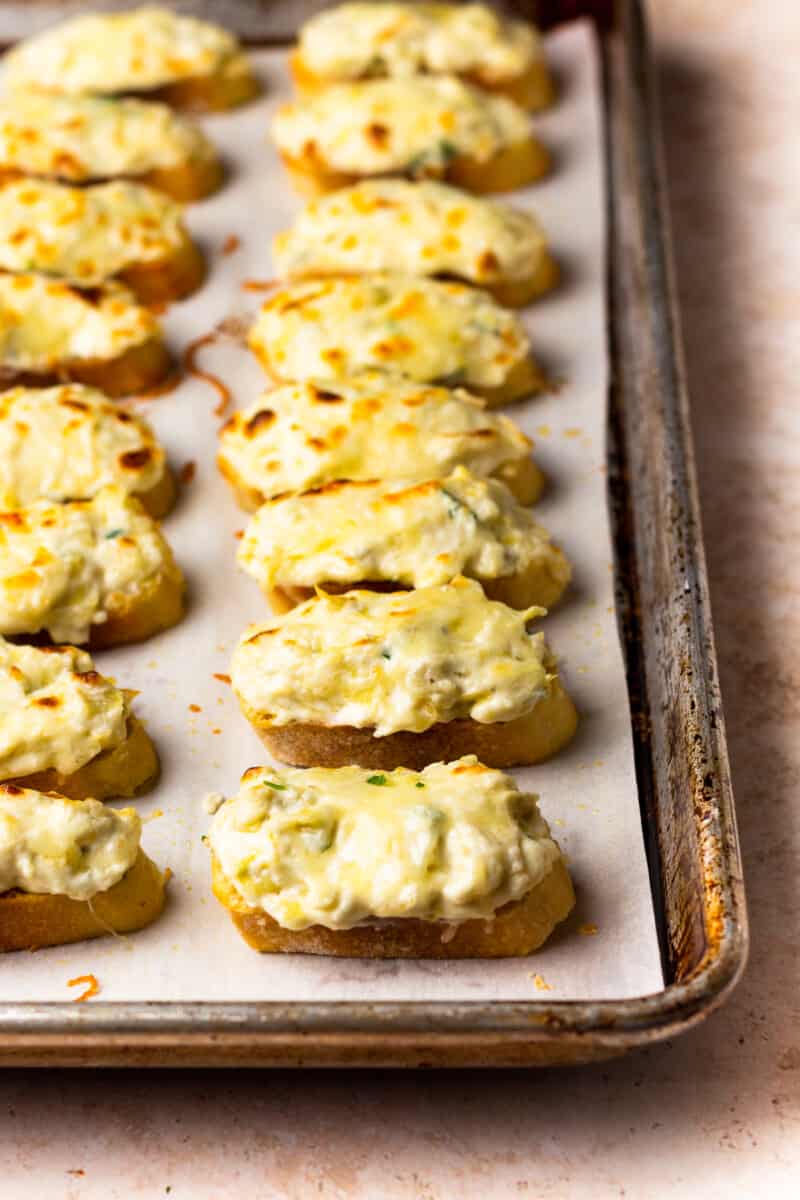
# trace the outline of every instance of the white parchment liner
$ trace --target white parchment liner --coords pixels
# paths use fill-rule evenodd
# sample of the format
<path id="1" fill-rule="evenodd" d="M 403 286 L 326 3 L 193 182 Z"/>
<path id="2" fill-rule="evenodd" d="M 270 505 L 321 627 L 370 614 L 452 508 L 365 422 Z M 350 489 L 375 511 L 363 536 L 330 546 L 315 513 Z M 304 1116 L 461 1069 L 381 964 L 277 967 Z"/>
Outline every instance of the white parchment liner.
<path id="1" fill-rule="evenodd" d="M 168 907 L 161 921 L 137 935 L 0 958 L 0 1000 L 64 1000 L 70 977 L 93 972 L 106 1000 L 390 999 L 613 998 L 657 990 L 662 983 L 633 767 L 628 704 L 613 604 L 610 532 L 606 504 L 605 432 L 607 372 L 604 284 L 604 201 L 598 59 L 590 28 L 580 23 L 547 37 L 548 49 L 562 89 L 558 105 L 535 123 L 555 154 L 553 178 L 514 195 L 514 202 L 540 214 L 565 272 L 559 291 L 525 311 L 535 350 L 550 373 L 565 381 L 557 393 L 507 410 L 536 441 L 536 455 L 551 483 L 536 513 L 564 547 L 575 566 L 575 581 L 568 600 L 546 620 L 545 629 L 583 718 L 575 743 L 551 763 L 518 773 L 525 786 L 542 794 L 542 808 L 569 859 L 578 894 L 577 912 L 540 952 L 530 958 L 489 963 L 373 962 L 257 955 L 244 944 L 210 891 L 208 852 L 200 840 L 210 821 L 202 802 L 208 792 L 232 793 L 244 768 L 267 761 L 264 749 L 241 715 L 229 687 L 213 675 L 228 673 L 230 653 L 243 627 L 266 612 L 260 591 L 234 567 L 235 533 L 247 523 L 214 467 L 217 398 L 206 383 L 189 377 L 176 392 L 138 405 L 157 427 L 176 468 L 194 461 L 197 474 L 164 526 L 191 587 L 191 610 L 182 625 L 144 644 L 98 654 L 99 669 L 141 692 L 136 704 L 159 748 L 164 772 L 157 790 L 135 803 L 144 817 L 163 810 L 144 830 L 143 844 L 156 860 L 174 871 Z M 218 195 L 189 209 L 188 222 L 209 257 L 210 278 L 201 292 L 163 317 L 175 353 L 223 320 L 251 318 L 260 298 L 241 282 L 271 279 L 270 239 L 298 209 L 266 134 L 269 113 L 289 94 L 283 53 L 271 51 L 256 56 L 267 89 L 263 101 L 204 122 L 231 167 L 229 183 Z M 199 361 L 226 381 L 239 407 L 252 401 L 264 385 L 261 369 L 242 346 L 222 340 L 204 349 Z M 233 234 L 241 243 L 232 253 L 222 249 Z"/>

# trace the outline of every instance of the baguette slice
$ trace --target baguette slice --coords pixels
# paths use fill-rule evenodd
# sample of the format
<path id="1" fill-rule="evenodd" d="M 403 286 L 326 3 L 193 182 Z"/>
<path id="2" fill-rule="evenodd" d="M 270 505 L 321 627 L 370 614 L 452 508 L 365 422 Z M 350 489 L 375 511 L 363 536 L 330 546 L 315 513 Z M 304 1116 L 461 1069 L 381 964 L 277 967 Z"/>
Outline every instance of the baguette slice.
<path id="1" fill-rule="evenodd" d="M 81 188 L 44 180 L 26 180 L 8 184 L 0 190 L 0 269 L 10 272 L 32 272 L 61 280 L 74 287 L 91 288 L 115 278 L 128 286 L 143 304 L 160 303 L 182 298 L 199 287 L 205 274 L 203 258 L 187 232 L 180 206 L 159 191 L 123 180 Z"/>
<path id="2" fill-rule="evenodd" d="M 484 4 L 438 4 L 434 6 L 391 3 L 350 3 L 338 5 L 308 20 L 300 31 L 298 47 L 290 54 L 290 67 L 298 91 L 309 96 L 332 84 L 366 78 L 448 73 L 509 99 L 532 112 L 551 105 L 555 92 L 537 31 L 528 23 L 506 20 Z"/>
<path id="3" fill-rule="evenodd" d="M 92 797 L 78 802 L 56 793 L 21 788 L 12 784 L 0 786 L 0 951 L 31 949 L 139 929 L 153 921 L 163 910 L 168 873 L 162 873 L 140 849 L 141 821 L 134 809 L 113 810 Z"/>
<path id="4" fill-rule="evenodd" d="M 236 38 L 221 27 L 160 8 L 146 7 L 127 12 L 85 14 L 60 23 L 20 43 L 6 58 L 7 85 L 14 91 L 41 91 L 54 94 L 107 96 L 139 94 L 181 108 L 205 112 L 229 109 L 257 95 L 260 87 Z"/>
<path id="5" fill-rule="evenodd" d="M 165 105 L 133 99 L 112 99 L 87 96 L 65 96 L 29 91 L 16 93 L 11 99 L 0 101 L 0 184 L 31 176 L 81 185 L 115 179 L 128 179 L 160 189 L 181 203 L 200 199 L 220 187 L 224 169 L 213 146 L 200 129 L 180 117 Z"/>
<path id="6" fill-rule="evenodd" d="M 489 920 L 481 918 L 454 925 L 410 919 L 332 931 L 319 924 L 299 931 L 285 929 L 264 911 L 247 905 L 220 870 L 216 859 L 212 865 L 213 890 L 216 897 L 228 910 L 236 927 L 247 944 L 259 952 L 323 955 L 348 958 L 397 959 L 458 959 L 520 957 L 531 955 L 546 942 L 557 925 L 567 917 L 575 904 L 574 890 L 566 865 L 560 859 L 551 869 L 548 875 L 521 900 L 506 905 Z"/>
<path id="7" fill-rule="evenodd" d="M 249 408 L 235 413 L 222 428 L 217 464 L 245 510 L 253 511 L 268 499 L 290 492 L 306 491 L 342 480 L 402 480 L 420 482 L 442 477 L 461 464 L 477 476 L 496 478 L 505 484 L 520 504 L 533 504 L 543 490 L 544 476 L 530 455 L 532 443 L 509 418 L 488 411 L 483 401 L 463 390 L 419 385 L 405 378 L 374 372 L 334 382 L 312 381 L 285 386 L 266 393 Z"/>
<path id="8" fill-rule="evenodd" d="M 71 646 L 38 647 L 12 644 L 0 638 L 0 779 L 18 786 L 59 793 L 72 799 L 130 797 L 153 785 L 159 773 L 158 755 L 140 720 L 130 711 L 135 692 L 117 688 L 111 680 L 99 674 L 89 654 Z"/>
<path id="9" fill-rule="evenodd" d="M 456 279 L 487 290 L 498 303 L 513 307 L 524 306 L 556 285 L 560 270 L 549 249 L 544 231 L 534 216 L 497 201 L 483 199 L 434 181 L 412 182 L 400 179 L 369 180 L 307 205 L 290 228 L 275 236 L 272 250 L 278 278 L 290 280 L 351 276 L 380 272 L 393 272 Z"/>
<path id="10" fill-rule="evenodd" d="M 529 632 L 529 620 L 543 614 L 541 608 L 520 612 L 486 598 L 478 582 L 459 577 L 447 584 L 391 594 L 354 590 L 337 597 L 322 593 L 292 611 L 246 630 L 232 658 L 231 678 L 241 709 L 272 754 L 286 763 L 331 767 L 351 764 L 378 769 L 412 768 L 473 753 L 496 768 L 537 763 L 557 753 L 573 737 L 578 723 L 574 705 L 562 686 L 542 634 Z"/>
<path id="11" fill-rule="evenodd" d="M 444 386 L 464 386 L 493 408 L 548 389 L 544 372 L 532 356 L 528 336 L 517 316 L 500 306 L 487 292 L 457 282 L 386 272 L 297 282 L 281 289 L 263 304 L 248 335 L 248 345 L 267 371 L 276 381 L 343 380 L 360 373 L 375 371 Z"/>
<path id="12" fill-rule="evenodd" d="M 301 195 L 318 196 L 369 178 L 394 175 L 441 179 L 478 193 L 509 191 L 536 181 L 550 170 L 550 152 L 532 133 L 526 113 L 506 97 L 492 95 L 451 76 L 423 76 L 410 79 L 373 79 L 331 86 L 314 96 L 282 106 L 273 121 L 273 135 L 292 182 Z"/>
<path id="13" fill-rule="evenodd" d="M 149 389 L 163 380 L 173 366 L 156 319 L 150 311 L 138 304 L 129 289 L 112 282 L 84 292 L 60 281 L 33 274 L 0 275 L 0 386 L 41 386 L 70 380 L 95 387 L 114 398 Z"/>
<path id="14" fill-rule="evenodd" d="M 106 892 L 98 893 L 89 901 L 78 901 L 62 895 L 34 894 L 13 890 L 0 894 L 0 952 L 38 949 L 49 946 L 62 945 L 114 934 L 120 935 L 138 931 L 155 921 L 162 913 L 166 900 L 166 887 L 169 877 L 140 849 L 137 859 L 123 878 Z"/>
<path id="15" fill-rule="evenodd" d="M 138 498 L 151 517 L 162 518 L 173 506 L 177 490 L 175 478 L 166 461 L 165 452 L 148 423 L 95 389 L 75 384 L 43 389 L 17 387 L 0 395 L 0 508 L 21 508 L 43 499 L 58 502 L 89 499 L 110 484 Z"/>
<path id="16" fill-rule="evenodd" d="M 339 482 L 304 493 L 291 493 L 266 502 L 252 518 L 236 553 L 240 567 L 254 577 L 279 612 L 311 598 L 317 589 L 333 594 L 364 588 L 387 591 L 445 583 L 460 574 L 478 580 L 487 595 L 517 608 L 550 607 L 559 600 L 571 576 L 568 561 L 527 509 L 517 503 L 503 483 L 473 476 L 460 466 L 447 477 L 418 484 L 379 481 Z"/>
<path id="17" fill-rule="evenodd" d="M 538 797 L 520 791 L 514 780 L 470 756 L 455 761 L 433 763 L 422 772 L 399 770 L 377 776 L 355 767 L 282 771 L 254 766 L 242 778 L 239 793 L 216 808 L 207 839 L 212 856 L 212 888 L 247 942 L 258 951 L 327 954 L 351 957 L 496 957 L 526 955 L 538 948 L 571 909 L 575 898 L 563 857 L 538 809 Z"/>

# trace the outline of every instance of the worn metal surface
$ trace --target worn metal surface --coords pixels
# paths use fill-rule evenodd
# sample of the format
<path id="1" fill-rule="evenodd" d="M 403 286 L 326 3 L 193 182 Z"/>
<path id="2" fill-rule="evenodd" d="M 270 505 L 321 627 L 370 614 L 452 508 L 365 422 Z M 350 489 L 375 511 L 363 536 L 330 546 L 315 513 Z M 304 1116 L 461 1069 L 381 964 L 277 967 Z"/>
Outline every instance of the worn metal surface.
<path id="1" fill-rule="evenodd" d="M 610 488 L 616 528 L 619 613 L 627 661 L 643 823 L 667 984 L 658 994 L 619 1002 L 299 1004 L 9 1004 L 0 1006 L 0 1062 L 21 1065 L 545 1065 L 601 1059 L 673 1035 L 701 1021 L 731 990 L 743 967 L 747 950 L 746 913 L 714 649 L 670 266 L 652 74 L 639 0 L 619 0 L 617 26 L 603 40 L 609 188 L 612 385 L 610 399 Z M 231 9 L 269 10 L 238 2 Z M 214 6 L 221 20 L 228 6 Z"/>

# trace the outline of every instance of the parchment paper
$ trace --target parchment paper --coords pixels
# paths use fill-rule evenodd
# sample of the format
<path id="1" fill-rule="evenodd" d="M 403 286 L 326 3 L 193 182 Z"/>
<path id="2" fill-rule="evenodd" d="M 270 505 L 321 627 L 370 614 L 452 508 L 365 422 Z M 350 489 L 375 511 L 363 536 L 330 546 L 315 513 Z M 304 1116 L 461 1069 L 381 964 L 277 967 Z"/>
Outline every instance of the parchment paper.
<path id="1" fill-rule="evenodd" d="M 536 956 L 493 963 L 365 962 L 294 956 L 258 956 L 243 943 L 210 890 L 209 855 L 200 839 L 210 823 L 202 798 L 213 790 L 231 794 L 245 768 L 268 760 L 264 749 L 240 713 L 230 688 L 213 675 L 228 672 L 230 652 L 244 626 L 267 611 L 258 587 L 234 567 L 235 533 L 247 523 L 214 467 L 217 398 L 205 382 L 189 377 L 176 392 L 138 404 L 159 430 L 175 467 L 196 462 L 196 474 L 164 527 L 191 585 L 191 608 L 182 624 L 149 642 L 97 655 L 99 669 L 141 692 L 136 705 L 159 749 L 164 773 L 156 790 L 136 802 L 146 822 L 142 843 L 155 860 L 174 871 L 167 911 L 155 925 L 132 936 L 3 957 L 0 961 L 0 999 L 64 1000 L 69 978 L 92 971 L 106 1000 L 386 999 L 619 998 L 657 990 L 662 984 L 633 767 L 628 704 L 613 603 L 612 556 L 606 502 L 605 434 L 607 371 L 604 288 L 604 216 L 598 62 L 590 27 L 579 23 L 548 36 L 548 49 L 561 86 L 560 103 L 535 123 L 555 154 L 553 177 L 513 196 L 516 204 L 539 212 L 565 271 L 561 288 L 525 312 L 537 356 L 563 384 L 557 393 L 507 410 L 536 441 L 535 454 L 551 482 L 537 515 L 564 547 L 574 564 L 575 580 L 568 599 L 544 625 L 583 720 L 574 744 L 550 763 L 518 773 L 525 786 L 540 793 L 542 808 L 568 857 L 578 893 L 577 912 Z M 222 321 L 247 324 L 260 299 L 241 282 L 271 279 L 270 239 L 298 209 L 266 134 L 269 113 L 289 93 L 282 52 L 268 51 L 256 56 L 267 89 L 263 101 L 203 122 L 228 161 L 230 179 L 220 194 L 188 210 L 188 223 L 209 257 L 209 281 L 200 293 L 166 313 L 164 325 L 175 353 Z M 246 406 L 265 385 L 261 370 L 245 349 L 232 338 L 206 347 L 199 361 L 229 384 L 238 406 Z M 232 234 L 242 243 L 233 253 L 222 250 Z"/>

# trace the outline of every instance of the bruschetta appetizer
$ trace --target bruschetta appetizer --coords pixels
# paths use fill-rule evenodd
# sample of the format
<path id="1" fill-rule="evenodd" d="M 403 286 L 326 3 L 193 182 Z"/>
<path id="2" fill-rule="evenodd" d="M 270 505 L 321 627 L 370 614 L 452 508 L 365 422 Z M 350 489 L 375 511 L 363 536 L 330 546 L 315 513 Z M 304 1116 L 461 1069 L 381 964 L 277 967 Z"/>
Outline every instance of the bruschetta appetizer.
<path id="1" fill-rule="evenodd" d="M 463 466 L 444 478 L 411 484 L 400 481 L 338 481 L 310 492 L 285 494 L 264 503 L 251 520 L 238 549 L 238 564 L 253 577 L 279 612 L 311 598 L 318 589 L 330 593 L 373 587 L 379 591 L 417 588 L 447 583 L 459 574 L 477 580 L 488 597 L 522 609 L 538 605 L 549 608 L 559 600 L 571 576 L 569 562 L 526 508 L 522 507 L 500 481 L 472 476 Z"/>
<path id="2" fill-rule="evenodd" d="M 0 509 L 22 508 L 42 499 L 54 502 L 89 499 L 111 484 L 138 499 L 151 517 L 160 518 L 172 508 L 176 493 L 175 478 L 166 461 L 165 452 L 147 421 L 113 402 L 100 391 L 76 383 L 48 388 L 19 387 L 0 393 Z"/>
<path id="3" fill-rule="evenodd" d="M 57 504 L 41 501 L 26 508 L 0 512 L 0 635 L 27 637 L 46 633 L 53 641 L 87 644 L 95 648 L 143 640 L 179 622 L 184 610 L 184 580 L 159 527 L 136 500 L 117 488 L 107 487 L 90 500 Z"/>
<path id="4" fill-rule="evenodd" d="M 130 291 L 119 283 L 107 283 L 95 289 L 80 290 L 44 275 L 27 274 L 0 274 L 0 385 L 6 388 L 15 384 L 42 385 L 70 380 L 95 386 L 114 398 L 149 389 L 161 382 L 172 368 L 172 360 L 163 341 L 160 325 L 150 310 L 140 305 Z"/>
<path id="5" fill-rule="evenodd" d="M 168 874 L 157 868 L 140 847 L 141 821 L 134 809 L 113 809 L 92 798 L 76 801 L 59 794 L 0 784 L 0 952 L 37 949 L 107 935 L 129 933 L 151 924 L 163 911 Z"/>
<path id="6" fill-rule="evenodd" d="M 200 129 L 177 115 L 165 105 L 132 99 L 115 100 L 92 97 L 51 96 L 44 93 L 20 92 L 0 103 L 0 181 L 26 176 L 50 178 L 78 185 L 123 177 L 156 187 L 182 203 L 198 200 L 216 190 L 222 181 L 222 167 L 213 146 Z"/>
<path id="7" fill-rule="evenodd" d="M 231 679 L 242 710 L 276 759 L 296 765 L 339 766 L 353 764 L 382 770 L 405 766 L 417 769 L 434 762 L 476 753 L 487 765 L 500 767 L 536 763 L 553 755 L 571 739 L 578 723 L 575 708 L 563 688 L 543 635 L 530 631 L 530 622 L 545 611 L 538 608 L 521 612 L 487 598 L 477 582 L 459 576 L 449 584 L 390 595 L 364 589 L 333 596 L 321 593 L 283 615 L 250 627 L 242 637 L 232 659 Z"/>
<path id="8" fill-rule="evenodd" d="M 256 950 L 371 958 L 490 958 L 528 955 L 538 949 L 574 906 L 574 891 L 564 859 L 538 807 L 538 797 L 520 790 L 512 778 L 468 756 L 452 762 L 437 762 L 418 772 L 401 768 L 378 774 L 350 765 L 334 769 L 281 770 L 255 766 L 244 774 L 238 794 L 220 805 L 213 818 L 207 840 L 212 854 L 213 889 L 247 943 Z"/>
<path id="9" fill-rule="evenodd" d="M 206 111 L 226 109 L 242 103 L 259 93 L 258 83 L 236 37 L 216 25 L 158 7 L 144 7 L 119 13 L 90 13 L 74 17 L 24 41 L 7 55 L 5 63 L 7 84 L 11 90 L 38 91 L 76 96 L 100 96 L 145 93 L 177 107 Z"/>
<path id="10" fill-rule="evenodd" d="M 272 125 L 273 137 L 293 185 L 300 194 L 312 196 L 323 194 L 373 176 L 400 175 L 412 178 L 438 178 L 477 193 L 505 192 L 535 182 L 550 169 L 550 153 L 533 133 L 528 116 L 518 104 L 502 96 L 495 96 L 451 76 L 423 76 L 406 79 L 371 79 L 355 83 L 334 85 L 306 98 L 287 103 L 278 110 Z"/>
<path id="11" fill-rule="evenodd" d="M 130 707 L 135 693 L 118 688 L 111 680 L 99 674 L 89 653 L 70 646 L 37 647 L 13 644 L 0 637 L 0 780 L 45 791 L 55 790 L 73 799 L 131 797 L 151 786 L 158 776 L 159 764 L 153 743 Z"/>
<path id="12" fill-rule="evenodd" d="M 348 380 L 287 385 L 266 393 L 249 408 L 235 413 L 221 429 L 218 465 L 243 507 L 251 512 L 265 501 L 287 492 L 303 492 L 343 480 L 401 480 L 411 483 L 444 477 L 460 464 L 478 476 L 491 476 L 504 482 L 521 505 L 535 503 L 545 483 L 541 472 L 531 457 L 532 442 L 508 417 L 488 411 L 482 401 L 466 391 L 419 385 L 408 380 L 375 372 Z"/>
<path id="13" fill-rule="evenodd" d="M 548 387 L 542 370 L 531 357 L 529 340 L 516 315 L 501 306 L 486 292 L 461 284 L 402 274 L 377 274 L 367 276 L 302 282 L 282 288 L 264 303 L 250 332 L 249 345 L 269 374 L 282 381 L 317 379 L 339 380 L 372 368 L 421 382 L 464 387 L 496 406 L 519 399 Z"/>
<path id="14" fill-rule="evenodd" d="M 455 278 L 485 289 L 501 304 L 521 308 L 556 285 L 559 270 L 548 246 L 544 231 L 534 216 L 497 201 L 476 197 L 444 184 L 431 181 L 412 182 L 395 179 L 370 180 L 308 203 L 291 228 L 275 237 L 273 253 L 278 278 L 291 280 L 397 272 L 416 275 Z"/>
<path id="15" fill-rule="evenodd" d="M 120 181 L 81 188 L 44 180 L 19 180 L 0 186 L 0 271 L 44 274 L 78 287 L 95 287 L 114 278 L 127 285 L 142 303 L 162 303 L 184 298 L 199 287 L 206 273 L 202 257 L 186 230 L 180 206 L 163 193 L 142 185 Z"/>
<path id="16" fill-rule="evenodd" d="M 313 17 L 301 28 L 298 45 L 291 58 L 292 73 L 299 90 L 308 95 L 334 83 L 384 76 L 404 78 L 433 74 L 454 74 L 489 91 L 506 96 L 529 110 L 539 110 L 551 104 L 555 93 L 538 32 L 528 23 L 507 19 L 483 4 L 371 3 L 342 3 Z"/>

